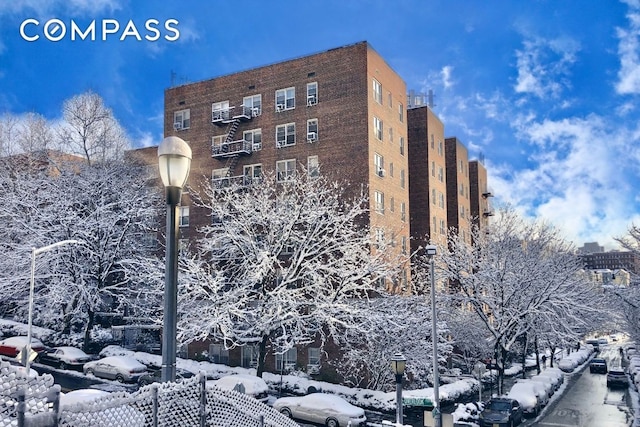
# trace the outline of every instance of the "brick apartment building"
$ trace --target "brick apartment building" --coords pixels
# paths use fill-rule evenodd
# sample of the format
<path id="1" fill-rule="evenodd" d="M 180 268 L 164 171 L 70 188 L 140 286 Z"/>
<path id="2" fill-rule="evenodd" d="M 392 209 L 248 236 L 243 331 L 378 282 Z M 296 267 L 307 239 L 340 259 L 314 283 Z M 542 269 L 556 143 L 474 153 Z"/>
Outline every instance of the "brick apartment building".
<path id="1" fill-rule="evenodd" d="M 445 139 L 443 124 L 428 106 L 407 109 L 407 89 L 404 81 L 366 41 L 319 53 L 190 84 L 170 88 L 165 91 L 164 135 L 181 137 L 192 147 L 193 155 L 189 184 L 194 187 L 204 178 L 222 186 L 231 181 L 249 183 L 263 173 L 271 172 L 283 177 L 293 172 L 313 174 L 321 173 L 333 180 L 347 181 L 354 192 L 369 188 L 370 214 L 366 220 L 376 239 L 393 239 L 395 252 L 407 254 L 430 240 L 445 245 L 447 229 L 453 225 L 468 234 L 473 214 L 486 211 L 486 171 L 480 163 L 470 168 L 466 148 L 456 139 Z M 181 239 L 195 238 L 197 228 L 211 220 L 209 214 L 190 204 L 187 193 L 181 205 Z M 255 354 L 249 349 L 235 349 L 230 353 L 213 343 L 208 349 L 190 346 L 189 353 L 205 350 L 218 361 L 250 365 Z M 302 366 L 317 363 L 317 349 L 311 348 L 305 355 L 286 354 L 275 359 L 276 370 L 293 360 Z M 155 151 L 143 149 L 138 152 L 150 162 L 156 162 Z M 406 265 L 401 280 L 410 281 L 410 266 Z M 274 366 L 273 359 L 267 358 L 267 366 Z M 458 184 L 463 192 L 458 195 Z"/>

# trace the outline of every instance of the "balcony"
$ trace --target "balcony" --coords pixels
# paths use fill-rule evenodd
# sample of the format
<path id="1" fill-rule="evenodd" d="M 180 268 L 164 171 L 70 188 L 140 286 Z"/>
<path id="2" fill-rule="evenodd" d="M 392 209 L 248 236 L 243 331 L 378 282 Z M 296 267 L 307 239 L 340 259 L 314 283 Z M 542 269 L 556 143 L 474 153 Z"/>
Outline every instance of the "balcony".
<path id="1" fill-rule="evenodd" d="M 238 140 L 226 142 L 214 142 L 212 145 L 212 156 L 215 158 L 227 158 L 236 156 L 241 155 L 248 155 L 252 153 L 252 143 L 243 139 L 242 140 Z"/>

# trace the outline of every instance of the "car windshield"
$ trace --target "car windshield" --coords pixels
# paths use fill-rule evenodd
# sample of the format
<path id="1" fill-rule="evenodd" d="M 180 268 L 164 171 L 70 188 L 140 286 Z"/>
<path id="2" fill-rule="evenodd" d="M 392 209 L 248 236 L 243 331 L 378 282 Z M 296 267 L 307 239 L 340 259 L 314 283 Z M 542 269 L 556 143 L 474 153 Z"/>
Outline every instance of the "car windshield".
<path id="1" fill-rule="evenodd" d="M 488 409 L 494 411 L 509 411 L 511 407 L 510 403 L 508 402 L 496 401 L 491 401 L 489 404 Z"/>

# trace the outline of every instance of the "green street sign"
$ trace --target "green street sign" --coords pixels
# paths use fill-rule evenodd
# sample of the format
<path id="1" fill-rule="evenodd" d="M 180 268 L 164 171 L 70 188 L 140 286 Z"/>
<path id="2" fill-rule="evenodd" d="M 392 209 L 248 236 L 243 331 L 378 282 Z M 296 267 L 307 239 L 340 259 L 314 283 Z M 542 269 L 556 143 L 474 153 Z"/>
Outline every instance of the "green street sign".
<path id="1" fill-rule="evenodd" d="M 432 400 L 427 398 L 409 397 L 402 397 L 403 405 L 408 406 L 423 406 L 430 407 L 434 406 Z"/>

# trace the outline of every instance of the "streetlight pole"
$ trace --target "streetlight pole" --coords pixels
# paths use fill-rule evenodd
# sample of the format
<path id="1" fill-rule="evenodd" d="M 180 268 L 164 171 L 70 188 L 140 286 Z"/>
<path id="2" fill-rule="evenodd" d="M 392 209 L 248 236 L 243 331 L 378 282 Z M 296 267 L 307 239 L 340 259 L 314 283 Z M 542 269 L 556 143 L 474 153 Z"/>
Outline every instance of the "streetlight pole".
<path id="1" fill-rule="evenodd" d="M 178 241 L 178 207 L 180 203 L 182 190 L 188 178 L 192 155 L 191 149 L 185 141 L 175 136 L 171 136 L 164 139 L 158 148 L 159 171 L 165 190 L 167 208 L 166 217 L 166 240 L 165 257 L 166 261 L 165 276 L 164 305 L 162 356 L 162 374 L 161 378 L 163 382 L 175 381 L 176 371 L 177 335 L 177 311 Z"/>
<path id="2" fill-rule="evenodd" d="M 25 352 L 24 357 L 27 375 L 29 374 L 31 349 L 32 324 L 34 300 L 35 278 L 35 265 L 36 255 L 43 253 L 63 245 L 72 244 L 78 244 L 83 242 L 71 239 L 61 241 L 39 248 L 32 248 L 31 255 L 30 289 L 28 311 L 28 327 L 27 346 L 23 351 Z"/>
<path id="3" fill-rule="evenodd" d="M 403 377 L 406 366 L 406 358 L 400 353 L 396 353 L 391 360 L 391 364 L 392 370 L 395 374 L 396 386 L 396 425 L 400 426 L 403 425 L 403 414 L 402 391 L 402 385 Z"/>
<path id="4" fill-rule="evenodd" d="M 434 245 L 427 245 L 425 248 L 426 253 L 429 258 L 430 266 L 431 303 L 432 307 L 432 334 L 433 360 L 434 399 L 432 414 L 434 421 L 434 427 L 441 427 L 441 416 L 439 400 L 439 383 L 438 360 L 437 344 L 438 340 L 437 331 L 437 315 L 436 308 L 435 285 L 435 279 L 434 268 L 435 262 L 434 257 L 437 252 L 437 247 Z"/>

